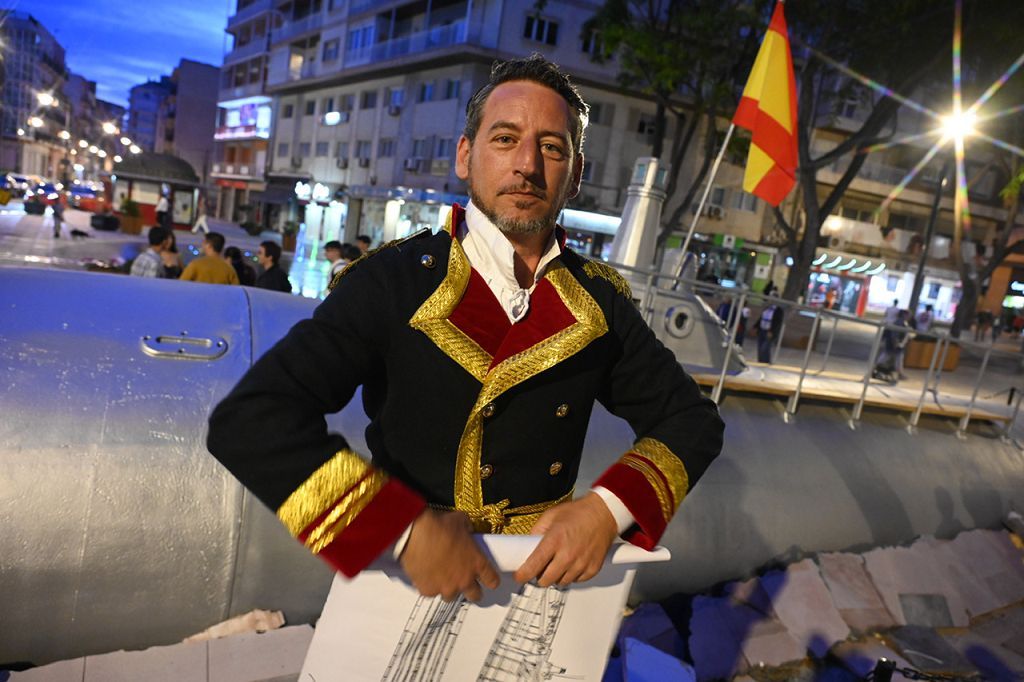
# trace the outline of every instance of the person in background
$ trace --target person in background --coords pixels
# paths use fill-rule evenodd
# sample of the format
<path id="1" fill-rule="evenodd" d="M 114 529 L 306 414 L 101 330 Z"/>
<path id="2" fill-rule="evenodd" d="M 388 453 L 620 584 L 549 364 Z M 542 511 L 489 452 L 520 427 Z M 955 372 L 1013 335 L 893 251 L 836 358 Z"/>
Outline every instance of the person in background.
<path id="1" fill-rule="evenodd" d="M 246 263 L 240 248 L 231 245 L 224 250 L 224 259 L 229 262 L 235 270 L 241 285 L 246 286 L 254 286 L 256 277 L 254 268 Z"/>
<path id="2" fill-rule="evenodd" d="M 359 249 L 362 254 L 367 253 L 370 248 L 372 241 L 370 237 L 365 235 L 358 235 L 356 238 L 356 245 Z"/>
<path id="3" fill-rule="evenodd" d="M 757 346 L 758 352 L 758 362 L 769 364 L 772 362 L 771 355 L 773 346 L 781 329 L 784 312 L 782 308 L 774 303 L 769 303 L 762 311 L 758 324 Z"/>
<path id="4" fill-rule="evenodd" d="M 334 240 L 327 242 L 324 246 L 324 253 L 326 258 L 331 264 L 328 276 L 328 283 L 332 282 L 336 275 L 342 271 L 349 261 L 343 257 L 343 246 L 339 241 Z"/>
<path id="5" fill-rule="evenodd" d="M 58 196 L 51 208 L 53 216 L 54 237 L 59 239 L 64 215 L 63 194 L 58 192 Z"/>
<path id="6" fill-rule="evenodd" d="M 926 333 L 931 329 L 933 322 L 933 311 L 934 309 L 932 304 L 927 304 L 924 310 L 918 313 L 915 320 L 916 324 L 916 331 L 919 333 Z"/>
<path id="7" fill-rule="evenodd" d="M 196 215 L 196 219 L 191 231 L 194 234 L 198 233 L 201 229 L 207 235 L 210 231 L 207 222 L 207 208 L 205 194 L 200 194 L 197 204 Z"/>
<path id="8" fill-rule="evenodd" d="M 165 227 L 164 229 L 170 237 L 170 245 L 160 254 L 163 261 L 164 269 L 164 277 L 171 279 L 179 279 L 184 269 L 183 261 L 176 245 L 176 237 L 173 230 Z"/>
<path id="9" fill-rule="evenodd" d="M 264 272 L 258 276 L 255 283 L 256 287 L 287 293 L 291 293 L 292 287 L 287 275 L 279 265 L 279 261 L 282 253 L 280 245 L 272 241 L 265 241 L 260 244 L 257 254 L 258 263 L 264 268 Z"/>
<path id="10" fill-rule="evenodd" d="M 150 228 L 148 235 L 149 247 L 133 260 L 129 274 L 133 276 L 155 278 L 166 278 L 162 255 L 171 245 L 172 237 L 165 228 L 155 226 Z"/>
<path id="11" fill-rule="evenodd" d="M 202 245 L 202 256 L 191 261 L 182 273 L 180 280 L 220 284 L 239 285 L 239 279 L 235 269 L 221 256 L 225 242 L 223 235 L 216 232 L 210 232 L 205 238 Z"/>
<path id="12" fill-rule="evenodd" d="M 163 194 L 161 194 L 155 209 L 157 224 L 167 229 L 170 229 L 169 218 L 169 202 L 167 196 Z"/>

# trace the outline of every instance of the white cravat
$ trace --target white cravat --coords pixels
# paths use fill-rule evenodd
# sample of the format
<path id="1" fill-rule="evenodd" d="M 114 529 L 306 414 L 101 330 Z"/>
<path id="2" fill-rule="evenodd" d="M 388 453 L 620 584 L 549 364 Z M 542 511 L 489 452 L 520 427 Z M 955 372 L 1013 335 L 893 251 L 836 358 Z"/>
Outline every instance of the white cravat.
<path id="1" fill-rule="evenodd" d="M 552 232 L 535 272 L 533 284 L 528 288 L 521 287 L 516 279 L 514 263 L 515 250 L 512 244 L 498 228 L 478 209 L 470 202 L 465 209 L 466 233 L 460 236 L 460 242 L 470 264 L 485 281 L 512 323 L 516 323 L 526 315 L 529 309 L 530 297 L 536 285 L 543 277 L 550 263 L 561 254 L 561 248 Z"/>

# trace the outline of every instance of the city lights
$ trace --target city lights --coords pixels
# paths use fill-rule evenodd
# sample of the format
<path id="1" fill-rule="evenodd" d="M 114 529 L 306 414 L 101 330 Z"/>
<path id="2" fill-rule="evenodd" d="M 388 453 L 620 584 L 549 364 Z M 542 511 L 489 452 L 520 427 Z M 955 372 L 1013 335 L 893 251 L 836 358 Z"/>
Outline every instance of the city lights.
<path id="1" fill-rule="evenodd" d="M 34 128 L 38 128 L 43 126 L 44 124 L 41 118 L 37 116 L 32 116 L 27 121 L 30 126 Z"/>
<path id="2" fill-rule="evenodd" d="M 37 94 L 37 100 L 40 105 L 45 107 L 57 105 L 57 101 L 52 94 L 43 92 Z"/>
<path id="3" fill-rule="evenodd" d="M 104 133 L 109 135 L 113 135 L 118 134 L 119 130 L 116 125 L 111 122 L 104 122 L 102 125 L 102 129 Z"/>
<path id="4" fill-rule="evenodd" d="M 19 136 L 23 136 L 25 135 L 25 131 L 24 129 L 19 127 L 17 130 L 17 135 Z"/>
<path id="5" fill-rule="evenodd" d="M 120 155 L 116 155 L 113 157 L 113 161 L 116 163 L 120 163 L 123 159 Z"/>
<path id="6" fill-rule="evenodd" d="M 125 146 L 128 146 L 132 144 L 132 143 L 131 139 L 123 135 L 120 139 L 121 144 Z"/>
<path id="7" fill-rule="evenodd" d="M 71 138 L 71 134 L 68 131 L 64 130 L 65 131 L 61 131 L 58 135 L 61 139 L 65 140 L 69 140 Z"/>
<path id="8" fill-rule="evenodd" d="M 133 144 L 129 147 L 129 151 L 133 154 L 138 154 L 142 151 L 141 148 L 134 144 Z"/>
<path id="9" fill-rule="evenodd" d="M 101 158 L 106 158 L 108 154 L 105 150 L 100 149 L 95 153 Z"/>
<path id="10" fill-rule="evenodd" d="M 89 147 L 89 143 L 88 142 L 84 140 L 80 140 L 78 144 L 80 148 L 86 149 L 85 148 Z"/>
<path id="11" fill-rule="evenodd" d="M 975 133 L 974 125 L 978 119 L 976 115 L 973 111 L 970 110 L 946 116 L 942 118 L 941 123 L 944 136 L 949 139 L 956 140 L 968 137 Z"/>
<path id="12" fill-rule="evenodd" d="M 98 152 L 98 147 L 94 145 L 92 145 L 88 147 L 89 152 L 95 154 Z"/>

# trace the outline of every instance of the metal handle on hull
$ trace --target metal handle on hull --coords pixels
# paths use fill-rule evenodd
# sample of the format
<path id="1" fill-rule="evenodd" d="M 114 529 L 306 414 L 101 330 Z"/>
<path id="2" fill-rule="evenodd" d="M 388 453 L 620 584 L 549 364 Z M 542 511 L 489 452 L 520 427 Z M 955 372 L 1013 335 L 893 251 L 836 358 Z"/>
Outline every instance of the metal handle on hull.
<path id="1" fill-rule="evenodd" d="M 147 355 L 157 358 L 169 358 L 191 360 L 215 360 L 223 356 L 227 352 L 228 346 L 227 341 L 219 337 L 213 338 L 191 337 L 184 331 L 177 335 L 146 335 L 140 338 L 141 349 Z"/>

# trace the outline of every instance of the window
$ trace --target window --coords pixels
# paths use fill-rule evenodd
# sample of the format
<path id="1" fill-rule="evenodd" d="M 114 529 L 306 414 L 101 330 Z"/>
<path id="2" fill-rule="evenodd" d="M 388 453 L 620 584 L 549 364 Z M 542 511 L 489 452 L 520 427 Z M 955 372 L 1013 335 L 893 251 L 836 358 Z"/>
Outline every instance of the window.
<path id="1" fill-rule="evenodd" d="M 404 102 L 404 89 L 400 88 L 389 88 L 388 100 L 389 106 L 396 107 L 401 107 Z"/>
<path id="2" fill-rule="evenodd" d="M 445 92 L 445 99 L 456 99 L 460 96 L 461 81 L 453 79 L 449 79 L 446 83 Z"/>
<path id="3" fill-rule="evenodd" d="M 584 32 L 581 36 L 580 48 L 581 52 L 591 55 L 599 54 L 602 50 L 602 45 L 599 33 L 593 30 L 589 30 Z"/>
<path id="4" fill-rule="evenodd" d="M 323 100 L 322 107 L 322 112 L 325 113 L 334 111 L 334 97 L 328 97 Z"/>
<path id="5" fill-rule="evenodd" d="M 377 93 L 374 89 L 369 91 L 364 91 L 361 95 L 361 100 L 360 109 L 372 109 L 377 107 Z"/>
<path id="6" fill-rule="evenodd" d="M 355 103 L 355 96 L 351 94 L 340 95 L 339 102 L 339 111 L 346 112 L 350 112 L 354 109 Z"/>
<path id="7" fill-rule="evenodd" d="M 418 98 L 418 102 L 427 102 L 433 100 L 434 82 L 432 81 L 420 83 Z"/>
<path id="8" fill-rule="evenodd" d="M 453 138 L 440 138 L 437 142 L 437 149 L 436 158 L 452 158 L 454 151 L 454 145 Z"/>
<path id="9" fill-rule="evenodd" d="M 303 142 L 299 144 L 299 156 L 306 157 L 310 156 L 311 152 L 311 143 L 307 142 Z"/>
<path id="10" fill-rule="evenodd" d="M 347 52 L 355 52 L 372 46 L 374 38 L 374 27 L 372 24 L 366 26 L 355 28 L 349 31 L 347 45 Z"/>
<path id="11" fill-rule="evenodd" d="M 734 192 L 733 205 L 736 209 L 749 212 L 757 212 L 758 202 L 757 197 L 744 191 Z"/>
<path id="12" fill-rule="evenodd" d="M 726 190 L 722 187 L 713 187 L 710 196 L 710 204 L 718 206 L 722 206 L 725 202 Z"/>
<path id="13" fill-rule="evenodd" d="M 372 143 L 368 140 L 357 140 L 356 155 L 357 158 L 365 158 L 367 159 L 371 157 L 372 149 Z"/>
<path id="14" fill-rule="evenodd" d="M 323 52 L 322 61 L 327 62 L 337 60 L 339 53 L 339 39 L 336 38 L 323 43 Z"/>
<path id="15" fill-rule="evenodd" d="M 426 158 L 428 155 L 428 140 L 424 138 L 421 138 L 413 140 L 412 158 Z"/>
<path id="16" fill-rule="evenodd" d="M 289 154 L 289 143 L 279 143 L 277 149 L 277 157 L 287 157 Z"/>
<path id="17" fill-rule="evenodd" d="M 655 120 L 653 116 L 646 114 L 641 114 L 638 120 L 637 130 L 638 134 L 650 136 L 653 136 L 655 131 Z"/>
<path id="18" fill-rule="evenodd" d="M 342 141 L 337 143 L 336 157 L 341 158 L 348 158 L 349 154 L 349 143 L 346 141 Z"/>
<path id="19" fill-rule="evenodd" d="M 584 167 L 581 176 L 582 181 L 587 182 L 596 182 L 599 178 L 599 168 L 597 162 L 586 159 L 584 163 Z"/>
<path id="20" fill-rule="evenodd" d="M 284 119 L 289 119 L 293 117 L 294 113 L 294 105 L 290 104 L 287 104 L 283 106 L 282 117 Z"/>
<path id="21" fill-rule="evenodd" d="M 389 158 L 395 156 L 395 138 L 381 138 L 378 144 L 378 158 Z"/>
<path id="22" fill-rule="evenodd" d="M 316 104 L 315 100 L 310 100 L 305 103 L 305 116 L 311 116 L 315 114 L 315 110 Z"/>
<path id="23" fill-rule="evenodd" d="M 598 102 L 594 102 L 590 104 L 588 123 L 592 125 L 602 123 L 603 121 L 602 117 L 603 109 L 602 103 Z"/>
<path id="24" fill-rule="evenodd" d="M 525 22 L 523 37 L 527 39 L 548 44 L 553 46 L 557 44 L 558 28 L 558 23 L 552 20 L 543 19 L 536 16 L 527 16 Z"/>
<path id="25" fill-rule="evenodd" d="M 316 157 L 325 157 L 328 155 L 329 143 L 327 142 L 318 142 L 316 145 Z"/>
<path id="26" fill-rule="evenodd" d="M 857 209 L 850 207 L 843 207 L 841 211 L 841 216 L 847 219 L 862 222 L 873 223 L 873 215 L 871 211 Z"/>

